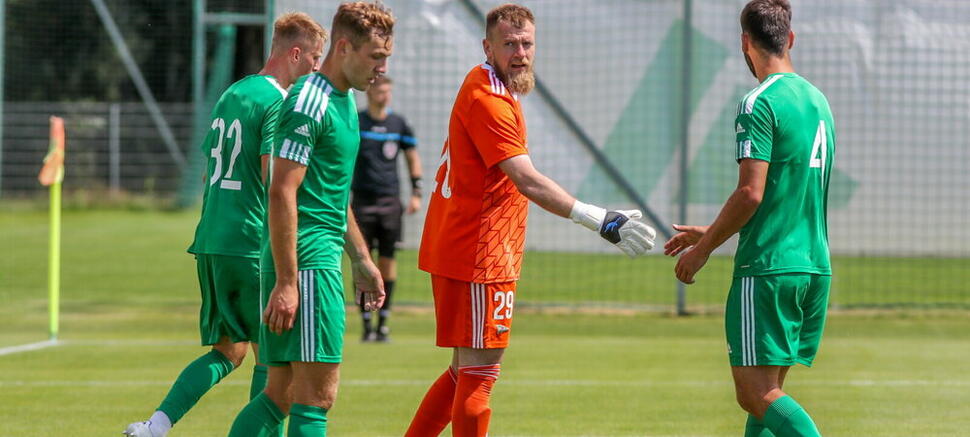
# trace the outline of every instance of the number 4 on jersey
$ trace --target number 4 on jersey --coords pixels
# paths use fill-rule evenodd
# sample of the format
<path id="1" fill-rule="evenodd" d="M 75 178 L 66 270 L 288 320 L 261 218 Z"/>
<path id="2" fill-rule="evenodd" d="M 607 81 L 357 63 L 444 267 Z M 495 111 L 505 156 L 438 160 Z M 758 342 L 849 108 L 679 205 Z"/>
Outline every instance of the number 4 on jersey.
<path id="1" fill-rule="evenodd" d="M 226 127 L 225 120 L 221 118 L 216 118 L 212 124 L 211 129 L 218 129 L 219 133 L 217 144 L 210 152 L 210 156 L 215 159 L 214 168 L 209 180 L 209 185 L 212 185 L 222 177 L 222 163 L 223 141 L 231 137 L 235 140 L 229 162 L 229 166 L 220 184 L 220 188 L 231 190 L 241 190 L 241 181 L 235 180 L 230 180 L 232 176 L 236 160 L 241 151 L 242 141 L 242 132 L 240 120 L 236 119 L 232 121 L 226 133 Z"/>
<path id="2" fill-rule="evenodd" d="M 821 172 L 821 178 L 824 184 L 824 175 L 827 158 L 827 139 L 825 121 L 820 119 L 816 133 L 810 157 L 810 168 L 819 168 Z"/>
<path id="3" fill-rule="evenodd" d="M 450 183 L 451 169 L 451 165 L 450 148 L 446 138 L 446 143 L 440 159 L 438 167 L 436 171 L 436 178 L 442 167 L 446 168 L 441 186 L 441 196 L 446 199 L 450 198 L 452 194 Z M 432 190 L 432 194 L 438 190 L 439 186 L 439 181 L 435 179 Z"/>

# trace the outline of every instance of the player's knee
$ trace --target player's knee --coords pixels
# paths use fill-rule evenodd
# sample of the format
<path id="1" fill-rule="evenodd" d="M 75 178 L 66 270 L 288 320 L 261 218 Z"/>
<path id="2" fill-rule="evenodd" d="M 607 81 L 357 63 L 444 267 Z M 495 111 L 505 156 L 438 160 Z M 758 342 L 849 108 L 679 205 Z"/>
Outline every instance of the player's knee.
<path id="1" fill-rule="evenodd" d="M 759 410 L 758 406 L 761 401 L 762 395 L 756 392 L 741 390 L 736 390 L 736 399 L 740 407 L 745 411 L 751 414 L 758 416 L 757 412 Z"/>
<path id="2" fill-rule="evenodd" d="M 321 400 L 318 406 L 324 409 L 328 410 L 332 409 L 335 403 L 336 399 L 335 393 L 333 396 L 324 396 Z"/>
<path id="3" fill-rule="evenodd" d="M 771 403 L 779 397 L 779 393 L 784 394 L 777 388 L 766 388 L 768 389 L 741 391 L 737 391 L 737 400 L 742 409 L 751 414 L 757 417 L 762 417 Z"/>
<path id="4" fill-rule="evenodd" d="M 750 413 L 750 406 L 749 408 L 750 403 L 742 392 L 738 391 L 736 393 L 736 400 L 739 406 L 745 411 Z"/>
<path id="5" fill-rule="evenodd" d="M 758 400 L 758 407 L 762 414 L 771 404 L 779 398 L 787 395 L 778 387 L 774 387 L 761 394 L 760 398 Z"/>
<path id="6" fill-rule="evenodd" d="M 277 406 L 283 413 L 288 414 L 292 401 L 291 389 L 288 383 L 283 383 L 272 378 L 267 380 L 267 384 L 264 392 Z"/>
<path id="7" fill-rule="evenodd" d="M 238 368 L 242 363 L 246 355 L 249 343 L 245 342 L 232 343 L 227 341 L 223 341 L 213 346 L 213 349 L 223 354 L 234 366 L 234 368 Z"/>
<path id="8" fill-rule="evenodd" d="M 325 387 L 306 385 L 304 386 L 298 386 L 294 388 L 293 396 L 293 400 L 298 403 L 306 405 L 310 405 L 319 407 L 330 410 L 335 403 L 337 395 L 336 386 L 332 389 Z"/>
<path id="9" fill-rule="evenodd" d="M 292 404 L 291 399 L 287 391 L 288 390 L 273 390 L 268 385 L 264 392 L 284 414 L 288 414 L 290 408 Z"/>
<path id="10" fill-rule="evenodd" d="M 336 402 L 336 393 L 328 390 L 320 390 L 310 394 L 309 396 L 304 396 L 301 403 L 316 406 L 325 409 L 330 410 Z"/>

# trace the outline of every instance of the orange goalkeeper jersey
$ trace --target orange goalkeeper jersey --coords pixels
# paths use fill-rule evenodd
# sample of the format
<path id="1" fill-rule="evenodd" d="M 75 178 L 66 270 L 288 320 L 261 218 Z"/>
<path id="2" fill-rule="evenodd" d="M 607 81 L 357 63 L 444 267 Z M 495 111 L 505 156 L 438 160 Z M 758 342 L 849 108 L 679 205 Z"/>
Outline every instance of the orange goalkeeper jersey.
<path id="1" fill-rule="evenodd" d="M 419 255 L 419 268 L 435 275 L 476 283 L 512 282 L 519 278 L 524 243 L 528 202 L 497 164 L 506 159 L 528 153 L 525 121 L 518 98 L 509 91 L 488 64 L 480 64 L 469 72 L 456 98 L 450 118 L 448 136 L 444 145 L 429 203 Z"/>

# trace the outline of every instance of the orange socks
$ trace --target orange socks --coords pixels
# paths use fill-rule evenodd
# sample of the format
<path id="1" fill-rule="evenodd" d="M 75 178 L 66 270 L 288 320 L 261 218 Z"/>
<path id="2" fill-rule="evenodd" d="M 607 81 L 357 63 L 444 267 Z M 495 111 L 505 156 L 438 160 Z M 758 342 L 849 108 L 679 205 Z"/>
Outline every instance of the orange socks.
<path id="1" fill-rule="evenodd" d="M 500 373 L 500 365 L 468 366 L 459 368 L 457 376 L 451 366 L 434 382 L 422 401 L 404 437 L 437 437 L 448 424 L 452 422 L 452 436 L 457 437 L 486 437 L 491 411 L 489 404 L 491 390 Z"/>
<path id="2" fill-rule="evenodd" d="M 457 382 L 458 378 L 451 366 L 432 384 L 421 403 L 404 437 L 434 437 L 439 435 L 452 419 L 452 406 L 454 402 Z"/>
<path id="3" fill-rule="evenodd" d="M 452 412 L 452 433 L 454 437 L 485 437 L 487 433 L 491 411 L 489 407 L 489 401 L 491 390 L 500 373 L 500 365 L 493 365 L 471 366 L 460 367 L 458 373 L 458 382 L 456 387 Z"/>

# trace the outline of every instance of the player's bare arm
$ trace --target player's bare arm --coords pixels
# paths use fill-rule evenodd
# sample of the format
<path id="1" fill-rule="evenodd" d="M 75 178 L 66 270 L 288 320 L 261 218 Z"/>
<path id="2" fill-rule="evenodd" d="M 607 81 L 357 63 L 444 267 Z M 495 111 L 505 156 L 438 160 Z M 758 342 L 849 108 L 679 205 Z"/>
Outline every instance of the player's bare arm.
<path id="1" fill-rule="evenodd" d="M 694 276 L 706 263 L 711 253 L 745 225 L 757 211 L 763 197 L 769 162 L 753 159 L 744 159 L 740 161 L 739 172 L 739 180 L 737 188 L 728 199 L 715 220 L 688 250 L 680 257 L 675 268 L 675 272 L 678 279 L 687 284 L 693 284 Z M 690 243 L 692 236 L 689 231 L 687 236 L 681 238 L 682 243 Z M 697 232 L 702 228 L 692 228 L 692 232 Z"/>
<path id="2" fill-rule="evenodd" d="M 636 219 L 642 216 L 641 211 L 611 211 L 581 202 L 574 198 L 555 182 L 534 168 L 529 155 L 519 155 L 507 159 L 497 164 L 508 175 L 522 195 L 548 211 L 561 217 L 568 218 L 596 232 L 619 248 L 630 257 L 645 253 L 653 247 L 656 230 Z"/>
<path id="3" fill-rule="evenodd" d="M 297 219 L 296 193 L 306 174 L 306 167 L 296 162 L 285 159 L 274 160 L 272 179 L 269 190 L 269 230 L 271 247 L 276 275 L 276 281 L 263 315 L 264 320 L 271 332 L 279 334 L 292 328 L 299 303 L 298 284 L 298 267 L 296 249 Z"/>
<path id="4" fill-rule="evenodd" d="M 385 292 L 382 277 L 378 268 L 373 262 L 365 241 L 361 233 L 352 209 L 348 207 L 347 214 L 347 230 L 345 234 L 344 251 L 350 256 L 355 292 L 355 299 L 358 304 L 362 303 L 367 311 L 381 308 L 385 299 Z"/>
<path id="5" fill-rule="evenodd" d="M 561 217 L 568 218 L 573 205 L 576 200 L 555 182 L 538 171 L 534 166 L 529 155 L 518 155 L 505 160 L 498 164 L 502 170 L 513 182 L 521 194 L 544 209 Z"/>
<path id="6" fill-rule="evenodd" d="M 422 169 L 419 154 L 414 147 L 406 149 L 404 153 L 408 166 L 412 183 L 412 190 L 409 202 L 407 208 L 407 213 L 412 214 L 421 209 L 421 197 L 422 199 L 421 187 Z"/>
<path id="7" fill-rule="evenodd" d="M 261 179 L 265 184 L 267 181 L 269 164 L 270 158 L 270 154 L 265 154 L 260 156 L 261 162 Z"/>

